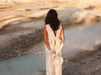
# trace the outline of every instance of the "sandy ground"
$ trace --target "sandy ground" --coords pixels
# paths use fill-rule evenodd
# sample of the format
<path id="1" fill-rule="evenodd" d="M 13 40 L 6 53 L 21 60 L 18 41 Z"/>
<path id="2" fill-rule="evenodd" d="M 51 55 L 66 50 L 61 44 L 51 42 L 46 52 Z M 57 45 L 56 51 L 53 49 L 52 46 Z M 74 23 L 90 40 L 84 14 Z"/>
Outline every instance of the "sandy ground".
<path id="1" fill-rule="evenodd" d="M 31 46 L 29 45 L 37 45 L 37 43 L 39 43 L 43 41 L 43 33 L 44 19 L 48 10 L 51 8 L 52 8 L 56 9 L 59 15 L 59 18 L 61 22 L 64 27 L 64 29 L 68 29 L 66 28 L 78 25 L 88 25 L 93 23 L 100 22 L 101 20 L 101 19 L 100 15 L 98 15 L 91 12 L 93 11 L 83 10 L 75 7 L 61 6 L 52 5 L 50 6 L 46 6 L 40 7 L 36 5 L 30 4 L 31 5 L 28 4 L 24 5 L 15 5 L 3 7 L 3 5 L 0 9 L 0 14 L 2 18 L 0 18 L 0 51 L 1 55 L 0 56 L 0 60 L 2 60 L 18 56 L 22 55 L 27 53 L 28 49 L 27 48 Z"/>
<path id="2" fill-rule="evenodd" d="M 43 40 L 43 33 L 44 19 L 47 12 L 50 8 L 54 8 L 58 11 L 60 20 L 64 27 L 64 29 L 70 28 L 79 25 L 88 25 L 94 23 L 101 22 L 100 5 L 88 6 L 83 7 L 85 8 L 80 8 L 80 6 L 76 6 L 79 8 L 77 8 L 70 5 L 74 5 L 75 4 L 71 4 L 67 6 L 63 6 L 63 5 L 56 7 L 58 6 L 44 6 L 40 8 L 38 6 L 32 5 L 27 4 L 26 6 L 22 5 L 20 6 L 16 5 L 12 6 L 11 5 L 5 6 L 0 7 L 0 61 L 4 61 L 3 60 L 12 58 L 23 55 L 24 54 L 28 54 L 26 53 L 31 52 L 27 50 L 31 47 L 31 45 L 35 46 L 39 44 L 41 42 L 42 44 Z M 87 58 L 85 55 L 87 55 L 87 54 L 83 54 L 84 56 L 81 55 L 77 54 L 77 57 L 71 57 L 71 59 L 64 58 L 65 60 L 63 70 L 63 75 L 100 75 L 101 73 L 101 64 L 100 66 L 101 60 L 101 49 L 99 45 L 99 48 L 94 50 L 98 50 L 95 52 L 90 52 L 91 53 L 90 56 L 88 51 L 88 56 Z M 41 5 L 40 3 L 39 5 Z M 82 58 L 79 58 L 80 57 Z"/>
<path id="3" fill-rule="evenodd" d="M 64 66 L 63 69 L 63 75 L 101 75 L 101 63 L 100 65 L 101 61 L 101 45 L 99 45 L 92 51 L 86 51 L 82 52 L 84 51 L 77 53 L 78 54 L 74 57 L 72 57 L 68 59 L 67 58 L 63 58 L 65 59 L 65 61 L 63 65 Z"/>
<path id="4" fill-rule="evenodd" d="M 64 61 L 63 66 L 62 75 L 101 75 L 101 63 L 100 65 L 101 61 L 101 44 L 97 45 L 96 45 L 93 50 L 89 51 L 90 50 L 86 50 L 76 53 L 76 55 L 74 56 L 69 57 L 71 58 L 65 57 L 64 56 Z M 43 70 L 39 72 L 38 72 L 35 74 L 32 75 L 47 75 L 45 73 L 47 72 Z"/>

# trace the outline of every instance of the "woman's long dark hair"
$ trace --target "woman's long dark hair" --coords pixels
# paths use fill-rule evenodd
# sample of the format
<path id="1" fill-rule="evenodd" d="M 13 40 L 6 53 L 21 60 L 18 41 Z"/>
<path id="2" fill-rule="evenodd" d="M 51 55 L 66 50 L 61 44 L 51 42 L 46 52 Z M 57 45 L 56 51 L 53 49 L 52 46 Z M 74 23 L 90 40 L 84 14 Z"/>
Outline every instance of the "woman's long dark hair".
<path id="1" fill-rule="evenodd" d="M 58 16 L 57 12 L 53 9 L 50 9 L 48 13 L 47 14 L 46 19 L 45 17 L 45 22 L 46 26 L 48 24 L 50 24 L 51 27 L 54 31 L 58 29 L 60 24 L 60 21 L 58 20 Z"/>

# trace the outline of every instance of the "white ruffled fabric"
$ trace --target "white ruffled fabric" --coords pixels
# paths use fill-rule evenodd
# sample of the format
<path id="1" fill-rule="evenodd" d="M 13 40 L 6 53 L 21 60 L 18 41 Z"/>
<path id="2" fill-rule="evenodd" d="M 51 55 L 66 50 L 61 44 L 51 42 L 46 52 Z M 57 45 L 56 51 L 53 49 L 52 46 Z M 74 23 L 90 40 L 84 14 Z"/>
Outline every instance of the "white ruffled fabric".
<path id="1" fill-rule="evenodd" d="M 50 24 L 46 25 L 46 29 L 48 34 L 48 39 L 49 45 L 52 50 L 56 51 L 56 54 L 50 52 L 50 50 L 48 50 L 48 49 L 45 44 L 46 54 L 46 75 L 62 75 L 62 67 L 63 59 L 61 53 L 63 47 L 63 43 L 61 42 L 60 35 L 62 27 L 61 24 L 58 30 L 57 29 L 56 37 L 50 25 L 48 25 Z"/>

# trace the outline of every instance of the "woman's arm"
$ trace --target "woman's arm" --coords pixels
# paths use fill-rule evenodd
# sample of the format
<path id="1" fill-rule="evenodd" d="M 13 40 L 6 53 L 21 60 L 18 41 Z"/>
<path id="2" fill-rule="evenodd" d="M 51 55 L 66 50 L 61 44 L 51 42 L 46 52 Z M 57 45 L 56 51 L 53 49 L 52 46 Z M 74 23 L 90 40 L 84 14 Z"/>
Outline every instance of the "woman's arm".
<path id="1" fill-rule="evenodd" d="M 64 35 L 64 30 L 62 25 L 61 36 L 62 43 L 64 43 L 64 38 L 65 40 Z"/>
<path id="2" fill-rule="evenodd" d="M 44 42 L 47 47 L 49 47 L 48 39 L 48 35 L 46 30 L 46 26 L 44 26 Z"/>

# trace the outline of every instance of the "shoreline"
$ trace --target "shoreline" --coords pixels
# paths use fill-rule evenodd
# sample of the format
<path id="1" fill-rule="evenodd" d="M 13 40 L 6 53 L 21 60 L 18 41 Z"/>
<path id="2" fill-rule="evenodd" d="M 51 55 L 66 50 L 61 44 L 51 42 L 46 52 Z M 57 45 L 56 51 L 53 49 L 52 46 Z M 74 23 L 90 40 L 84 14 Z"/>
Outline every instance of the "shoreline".
<path id="1" fill-rule="evenodd" d="M 101 73 L 101 64 L 100 66 L 101 60 L 101 44 L 98 45 L 94 47 L 96 48 L 92 51 L 87 51 L 89 52 L 84 51 L 83 53 L 83 51 L 78 53 L 77 54 L 76 56 L 69 58 L 69 59 L 65 57 L 64 59 L 63 70 L 63 75 L 68 75 L 66 74 L 73 75 L 100 75 Z"/>
<path id="2" fill-rule="evenodd" d="M 47 10 L 43 10 L 43 12 L 34 14 L 34 17 L 32 13 L 31 16 L 33 18 L 28 17 L 31 19 L 29 20 L 27 21 L 28 20 L 27 19 L 21 22 L 20 20 L 21 23 L 20 24 L 18 19 L 18 22 L 14 22 L 14 25 L 13 25 L 6 27 L 0 31 L 0 40 L 1 38 L 0 43 L 1 41 L 0 46 L 0 53 L 1 53 L 0 57 L 1 61 L 4 60 L 15 57 L 20 56 L 24 54 L 27 54 L 28 50 L 27 48 L 31 45 L 33 45 L 33 46 L 43 41 L 43 32 L 44 20 L 43 20 L 45 16 L 48 9 Z M 100 17 L 101 19 L 100 15 L 99 18 L 97 15 L 91 14 L 85 11 L 80 12 L 82 11 L 81 10 L 79 11 L 76 9 L 70 10 L 70 8 L 65 8 L 67 9 L 57 10 L 60 15 L 59 14 L 59 19 L 60 19 L 62 24 L 64 28 L 65 29 L 72 28 L 78 26 L 85 25 L 83 24 L 88 25 L 89 25 L 93 23 L 97 23 L 100 22 Z M 84 15 L 85 14 L 87 15 L 84 17 L 78 15 L 80 14 Z M 36 15 L 41 14 L 38 16 Z M 67 12 L 68 14 L 68 15 L 66 14 Z M 97 20 L 97 21 L 95 20 L 96 18 Z M 26 24 L 26 21 L 28 22 Z M 84 20 L 85 18 L 85 22 Z M 35 17 L 36 16 L 38 17 Z M 95 22 L 92 22 L 93 21 Z M 19 24 L 16 24 L 17 23 Z"/>

